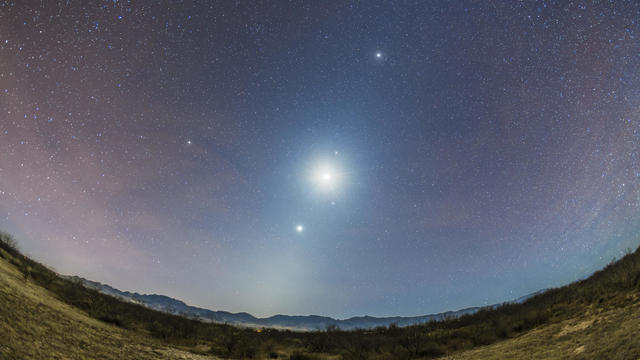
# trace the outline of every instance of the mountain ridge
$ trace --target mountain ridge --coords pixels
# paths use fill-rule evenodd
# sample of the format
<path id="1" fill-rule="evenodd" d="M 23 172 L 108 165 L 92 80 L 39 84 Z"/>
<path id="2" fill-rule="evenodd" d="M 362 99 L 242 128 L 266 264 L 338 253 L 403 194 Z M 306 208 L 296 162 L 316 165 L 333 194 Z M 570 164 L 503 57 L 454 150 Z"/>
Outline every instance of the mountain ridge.
<path id="1" fill-rule="evenodd" d="M 125 301 L 135 303 L 158 311 L 206 322 L 223 323 L 238 326 L 256 328 L 269 328 L 299 331 L 310 331 L 325 330 L 329 328 L 337 328 L 343 330 L 368 329 L 394 325 L 400 327 L 423 324 L 432 321 L 439 321 L 472 314 L 482 309 L 495 308 L 504 303 L 490 305 L 464 308 L 463 309 L 416 316 L 402 316 L 376 317 L 367 315 L 338 319 L 326 316 L 316 315 L 288 315 L 278 314 L 265 318 L 256 317 L 246 312 L 235 313 L 219 310 L 212 310 L 188 305 L 182 301 L 165 295 L 153 294 L 140 294 L 136 292 L 122 291 L 111 286 L 77 276 L 64 276 L 69 280 L 77 282 L 84 286 Z M 520 303 L 547 290 L 543 289 L 507 302 L 506 303 Z"/>

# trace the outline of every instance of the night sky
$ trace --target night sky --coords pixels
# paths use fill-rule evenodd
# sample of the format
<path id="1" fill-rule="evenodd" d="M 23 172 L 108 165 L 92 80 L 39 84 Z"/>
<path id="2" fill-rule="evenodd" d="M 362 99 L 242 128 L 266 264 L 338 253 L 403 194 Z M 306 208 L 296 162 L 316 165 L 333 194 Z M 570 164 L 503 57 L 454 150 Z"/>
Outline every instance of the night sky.
<path id="1" fill-rule="evenodd" d="M 23 252 L 65 274 L 75 274 L 125 290 L 168 295 L 202 307 L 266 316 L 276 314 L 313 314 L 343 317 L 358 315 L 418 315 L 500 302 L 583 278 L 640 243 L 640 4 L 636 2 L 396 1 L 15 1 L 0 1 L 0 228 L 15 235 Z"/>

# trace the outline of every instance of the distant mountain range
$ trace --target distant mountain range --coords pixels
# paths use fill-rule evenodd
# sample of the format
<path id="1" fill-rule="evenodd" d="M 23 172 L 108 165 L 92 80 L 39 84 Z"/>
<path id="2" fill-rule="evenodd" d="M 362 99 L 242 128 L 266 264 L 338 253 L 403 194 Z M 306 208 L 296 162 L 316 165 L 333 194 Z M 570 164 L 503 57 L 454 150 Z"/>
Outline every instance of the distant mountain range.
<path id="1" fill-rule="evenodd" d="M 422 324 L 431 321 L 458 317 L 479 311 L 482 307 L 471 307 L 456 311 L 450 311 L 441 313 L 411 317 L 382 317 L 360 316 L 341 320 L 329 317 L 313 315 L 301 316 L 277 315 L 265 318 L 257 318 L 247 312 L 233 313 L 222 311 L 216 311 L 190 306 L 179 300 L 162 295 L 133 293 L 126 291 L 121 291 L 110 286 L 75 276 L 67 276 L 68 279 L 82 284 L 88 288 L 94 289 L 102 293 L 133 303 L 139 304 L 155 310 L 207 322 L 225 323 L 237 326 L 249 327 L 285 329 L 299 331 L 325 330 L 329 327 L 336 327 L 344 330 L 363 329 L 372 329 L 376 327 L 394 324 L 400 327 Z M 543 293 L 546 289 L 521 297 L 508 303 L 520 303 L 536 295 Z M 500 305 L 500 304 L 486 306 L 491 309 Z"/>

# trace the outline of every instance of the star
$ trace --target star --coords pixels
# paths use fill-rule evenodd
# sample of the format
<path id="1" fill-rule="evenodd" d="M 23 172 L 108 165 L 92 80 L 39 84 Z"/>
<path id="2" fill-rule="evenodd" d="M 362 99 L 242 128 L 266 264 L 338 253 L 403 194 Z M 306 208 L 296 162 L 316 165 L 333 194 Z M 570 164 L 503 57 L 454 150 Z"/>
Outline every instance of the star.
<path id="1" fill-rule="evenodd" d="M 382 54 L 381 52 L 377 52 L 375 55 L 375 56 L 377 59 L 381 59 L 382 58 Z"/>
<path id="2" fill-rule="evenodd" d="M 297 225 L 296 228 L 296 232 L 300 233 L 303 232 L 304 228 L 302 225 Z"/>
<path id="3" fill-rule="evenodd" d="M 191 140 L 187 140 L 186 144 L 187 142 L 187 145 L 191 145 L 192 143 L 192 141 Z"/>

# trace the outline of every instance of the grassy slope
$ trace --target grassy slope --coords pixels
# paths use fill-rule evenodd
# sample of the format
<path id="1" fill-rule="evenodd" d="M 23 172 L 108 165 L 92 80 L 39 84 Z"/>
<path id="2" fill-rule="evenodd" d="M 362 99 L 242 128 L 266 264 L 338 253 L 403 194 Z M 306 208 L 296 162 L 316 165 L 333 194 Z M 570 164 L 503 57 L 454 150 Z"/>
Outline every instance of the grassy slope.
<path id="1" fill-rule="evenodd" d="M 50 292 L 28 280 L 12 265 L 0 257 L 0 323 L 0 359 L 122 359 L 126 358 L 145 359 L 206 359 L 200 356 L 164 346 L 158 341 L 136 332 L 119 328 L 92 318 L 81 311 L 56 299 Z"/>
<path id="2" fill-rule="evenodd" d="M 181 350 L 212 354 L 228 358 L 266 358 L 277 353 L 277 358 L 288 359 L 292 353 L 300 353 L 295 359 L 366 359 L 391 360 L 433 358 L 449 353 L 445 359 L 494 359 L 583 358 L 640 359 L 640 248 L 586 279 L 539 295 L 521 304 L 507 304 L 495 310 L 486 309 L 472 315 L 446 321 L 404 328 L 392 327 L 350 332 L 338 331 L 307 333 L 294 333 L 269 330 L 261 332 L 217 324 L 208 324 L 158 312 L 118 300 L 59 277 L 44 266 L 20 254 L 7 236 L 0 232 L 0 358 L 19 359 L 55 358 L 76 359 L 96 358 L 107 359 L 202 359 L 207 358 Z"/>
<path id="3" fill-rule="evenodd" d="M 620 299 L 627 306 L 607 308 L 603 308 L 592 305 L 583 313 L 573 318 L 556 323 L 538 327 L 515 338 L 452 355 L 442 358 L 448 360 L 485 359 L 640 359 L 640 296 L 636 294 L 629 294 Z"/>

